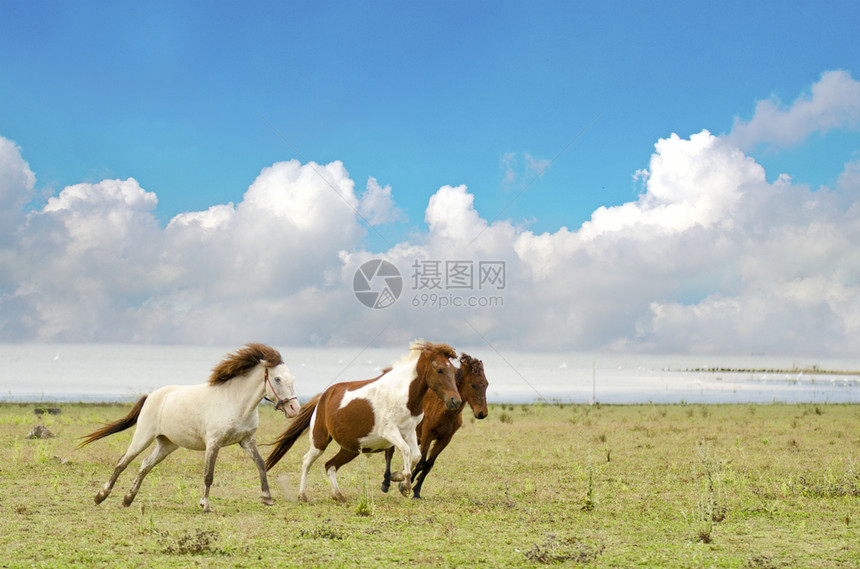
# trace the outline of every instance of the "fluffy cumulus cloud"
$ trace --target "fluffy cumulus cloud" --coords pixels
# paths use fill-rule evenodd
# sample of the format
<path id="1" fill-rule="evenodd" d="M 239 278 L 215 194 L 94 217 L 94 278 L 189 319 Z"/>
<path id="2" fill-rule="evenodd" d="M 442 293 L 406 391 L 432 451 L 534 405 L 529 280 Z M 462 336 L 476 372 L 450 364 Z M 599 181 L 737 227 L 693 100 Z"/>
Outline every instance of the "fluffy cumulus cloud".
<path id="1" fill-rule="evenodd" d="M 341 163 L 302 165 L 294 161 L 266 167 L 248 189 L 239 205 L 221 203 L 205 211 L 182 213 L 162 228 L 152 214 L 158 203 L 155 194 L 146 191 L 133 179 L 68 186 L 38 210 L 19 214 L 20 222 L 14 233 L 14 242 L 2 252 L 3 289 L 0 299 L 0 337 L 6 340 L 32 339 L 70 341 L 131 341 L 208 343 L 231 342 L 274 336 L 298 343 L 304 342 L 314 321 L 325 311 L 327 292 L 342 270 L 338 252 L 360 241 L 364 233 L 353 212 L 359 206 L 348 174 Z M 27 193 L 33 185 L 4 186 L 4 194 Z"/>
<path id="2" fill-rule="evenodd" d="M 751 119 L 745 122 L 735 118 L 735 125 L 728 138 L 732 143 L 745 150 L 749 150 L 760 144 L 778 147 L 788 147 L 798 144 L 814 133 L 824 133 L 836 129 L 860 129 L 860 84 L 844 71 L 838 70 L 824 73 L 818 82 L 813 85 L 809 93 L 804 94 L 788 107 L 784 107 L 778 99 L 773 98 L 759 102 Z"/>
<path id="3" fill-rule="evenodd" d="M 393 199 L 391 186 L 381 186 L 374 177 L 370 177 L 366 186 L 366 190 L 362 197 L 358 211 L 362 219 L 372 226 L 380 225 L 393 222 L 406 220 L 405 215 L 401 209 L 397 207 Z"/>
<path id="4" fill-rule="evenodd" d="M 550 234 L 521 233 L 516 241 L 517 252 L 535 275 L 533 291 L 538 297 L 555 299 L 540 321 L 555 323 L 547 328 L 545 342 L 553 343 L 552 331 L 567 328 L 574 344 L 630 350 L 701 352 L 733 351 L 850 352 L 860 337 L 857 326 L 860 296 L 860 260 L 853 244 L 859 242 L 857 164 L 848 164 L 837 189 L 820 188 L 815 192 L 784 177 L 768 184 L 763 169 L 726 140 L 704 131 L 685 140 L 674 136 L 657 142 L 643 193 L 636 202 L 599 210 L 577 231 L 563 230 Z M 560 283 L 570 283 L 570 290 L 559 294 Z M 533 339 L 541 334 L 540 327 L 532 332 Z"/>
<path id="5" fill-rule="evenodd" d="M 540 234 L 479 212 L 467 186 L 443 186 L 429 198 L 424 217 L 426 228 L 383 251 L 370 251 L 361 245 L 368 226 L 404 220 L 391 188 L 371 178 L 360 196 L 343 164 L 283 162 L 264 168 L 237 203 L 216 204 L 206 210 L 180 214 L 163 226 L 156 220 L 157 197 L 132 179 L 67 186 L 41 208 L 30 208 L 35 180 L 17 145 L 0 137 L 0 202 L 4 205 L 0 257 L 0 340 L 118 341 L 232 343 L 260 339 L 282 344 L 399 344 L 420 336 L 468 346 L 488 342 L 517 349 L 718 352 L 854 353 L 860 335 L 860 162 L 848 162 L 832 187 L 812 189 L 785 176 L 770 176 L 748 153 L 749 146 L 796 144 L 814 132 L 857 127 L 857 83 L 843 72 L 825 73 L 809 92 L 786 109 L 771 101 L 759 105 L 753 118 L 722 137 L 704 130 L 685 139 L 673 134 L 657 142 L 648 167 L 637 174 L 644 182 L 638 199 L 618 206 L 598 208 L 583 225 Z M 365 262 L 383 257 L 398 267 L 403 281 L 400 299 L 385 309 L 368 309 L 353 297 L 353 276 Z"/>
<path id="6" fill-rule="evenodd" d="M 8 244 L 23 218 L 23 209 L 31 201 L 35 184 L 35 177 L 26 161 L 22 158 L 20 150 L 13 142 L 0 136 L 0 245 Z"/>

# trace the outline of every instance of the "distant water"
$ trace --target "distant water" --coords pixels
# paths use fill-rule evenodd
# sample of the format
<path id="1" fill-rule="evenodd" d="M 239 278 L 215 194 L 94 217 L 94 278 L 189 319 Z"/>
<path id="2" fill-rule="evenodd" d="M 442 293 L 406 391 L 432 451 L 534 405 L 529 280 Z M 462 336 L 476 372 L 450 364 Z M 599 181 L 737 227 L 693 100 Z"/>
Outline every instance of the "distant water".
<path id="1" fill-rule="evenodd" d="M 594 399 L 603 403 L 766 403 L 773 402 L 860 403 L 860 375 L 829 375 L 817 373 L 768 373 L 756 371 L 737 373 L 692 372 L 683 370 L 714 368 L 761 370 L 806 368 L 824 370 L 859 371 L 860 360 L 794 357 L 744 356 L 673 356 L 604 354 L 497 352 L 486 346 L 463 350 L 483 360 L 489 384 L 488 401 L 518 403 L 539 401 L 584 403 Z M 163 385 L 205 383 L 212 368 L 238 346 L 222 347 L 86 344 L 0 344 L 0 401 L 59 402 L 130 401 Z M 403 355 L 407 349 L 313 348 L 278 348 L 296 378 L 296 387 L 302 402 L 335 382 L 375 377 L 381 369 Z"/>

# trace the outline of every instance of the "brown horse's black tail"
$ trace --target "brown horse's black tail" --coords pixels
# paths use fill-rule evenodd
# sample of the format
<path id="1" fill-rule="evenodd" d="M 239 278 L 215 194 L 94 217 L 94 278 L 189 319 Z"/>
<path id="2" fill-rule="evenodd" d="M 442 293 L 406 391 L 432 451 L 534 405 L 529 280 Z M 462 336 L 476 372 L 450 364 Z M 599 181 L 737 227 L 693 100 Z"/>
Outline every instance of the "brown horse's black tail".
<path id="1" fill-rule="evenodd" d="M 148 396 L 144 395 L 136 403 L 129 413 L 123 418 L 112 423 L 109 423 L 100 429 L 90 434 L 80 438 L 85 439 L 76 448 L 80 448 L 92 442 L 105 437 L 125 430 L 136 424 L 139 414 Z"/>
<path id="2" fill-rule="evenodd" d="M 266 471 L 270 470 L 290 449 L 303 432 L 309 427 L 311 419 L 319 401 L 321 395 L 317 395 L 305 404 L 290 425 L 272 444 L 274 448 L 272 452 L 266 460 Z"/>

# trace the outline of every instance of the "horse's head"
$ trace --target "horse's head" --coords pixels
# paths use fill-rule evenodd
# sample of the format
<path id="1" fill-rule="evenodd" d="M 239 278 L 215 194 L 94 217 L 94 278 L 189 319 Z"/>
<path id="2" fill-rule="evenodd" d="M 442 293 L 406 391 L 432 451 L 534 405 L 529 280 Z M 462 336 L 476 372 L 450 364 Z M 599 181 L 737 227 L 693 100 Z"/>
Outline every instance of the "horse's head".
<path id="1" fill-rule="evenodd" d="M 424 378 L 428 387 L 445 403 L 446 408 L 453 411 L 459 409 L 462 402 L 456 383 L 456 370 L 449 358 L 456 357 L 456 353 L 451 347 L 444 344 L 433 344 L 424 342 L 417 366 L 417 373 Z"/>
<path id="2" fill-rule="evenodd" d="M 258 377 L 264 382 L 263 397 L 276 402 L 276 410 L 284 409 L 285 414 L 289 417 L 294 417 L 299 413 L 300 409 L 294 390 L 294 378 L 283 361 L 280 353 L 272 347 L 259 343 L 250 343 L 229 355 L 213 369 L 209 381 L 209 385 L 220 385 L 228 383 L 235 377 L 253 377 L 255 382 Z"/>
<path id="3" fill-rule="evenodd" d="M 469 404 L 473 411 L 475 417 L 480 420 L 485 418 L 488 414 L 488 408 L 486 400 L 486 392 L 488 385 L 488 381 L 485 375 L 482 361 L 471 357 L 467 354 L 463 353 L 460 358 L 460 366 L 457 376 L 458 387 L 461 398 Z"/>
<path id="4" fill-rule="evenodd" d="M 272 367 L 271 368 L 265 360 L 260 363 L 265 367 L 264 375 L 266 384 L 265 388 L 267 397 L 271 394 L 276 410 L 282 409 L 287 417 L 294 417 L 299 414 L 300 408 L 294 388 L 295 379 L 287 366 L 282 362 Z"/>

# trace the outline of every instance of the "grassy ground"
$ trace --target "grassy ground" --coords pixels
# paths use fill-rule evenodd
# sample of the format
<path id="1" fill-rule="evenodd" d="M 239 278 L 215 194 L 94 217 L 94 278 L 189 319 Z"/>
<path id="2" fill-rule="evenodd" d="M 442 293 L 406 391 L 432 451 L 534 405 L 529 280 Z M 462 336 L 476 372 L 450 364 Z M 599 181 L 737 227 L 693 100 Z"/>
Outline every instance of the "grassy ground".
<path id="1" fill-rule="evenodd" d="M 300 460 L 308 445 L 304 438 L 269 475 L 276 506 L 261 505 L 256 470 L 237 446 L 220 452 L 211 499 L 215 514 L 203 515 L 197 505 L 202 489 L 202 453 L 179 450 L 152 471 L 131 508 L 120 506 L 140 459 L 120 479 L 113 494 L 99 507 L 92 500 L 130 440 L 131 430 L 75 451 L 75 438 L 127 413 L 128 405 L 63 405 L 60 415 L 34 415 L 32 406 L 0 403 L 0 567 L 357 567 L 536 567 L 548 564 L 590 567 L 860 567 L 860 405 L 613 406 L 493 405 L 486 421 L 468 419 L 427 480 L 422 502 L 380 492 L 382 456 L 361 457 L 341 470 L 340 482 L 349 501 L 344 505 L 331 500 L 321 460 L 313 468 L 307 504 L 295 502 Z M 283 415 L 263 406 L 258 441 L 271 441 L 286 425 Z M 42 424 L 58 436 L 48 439 L 26 439 L 33 426 Z"/>

